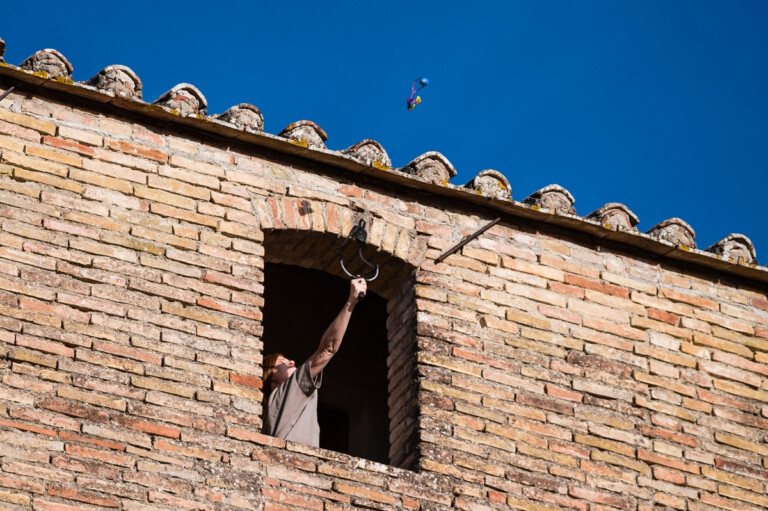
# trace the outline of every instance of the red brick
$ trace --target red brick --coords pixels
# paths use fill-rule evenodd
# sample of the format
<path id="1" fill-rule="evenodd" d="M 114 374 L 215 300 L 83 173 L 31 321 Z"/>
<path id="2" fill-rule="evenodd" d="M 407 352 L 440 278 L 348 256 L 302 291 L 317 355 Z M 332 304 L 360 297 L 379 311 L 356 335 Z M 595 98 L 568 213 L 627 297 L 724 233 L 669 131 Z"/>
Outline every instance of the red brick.
<path id="1" fill-rule="evenodd" d="M 602 293 L 624 298 L 629 298 L 630 294 L 629 290 L 616 286 L 574 275 L 565 275 L 565 284 L 569 284 L 575 286 L 587 289 L 591 289 Z"/>
<path id="2" fill-rule="evenodd" d="M 68 505 L 63 504 L 54 502 L 46 501 L 36 498 L 34 501 L 34 507 L 35 511 L 92 511 L 92 508 L 81 507 Z"/>
<path id="3" fill-rule="evenodd" d="M 205 276 L 206 281 L 222 285 L 227 287 L 249 291 L 259 294 L 263 293 L 264 289 L 263 285 L 250 280 L 238 278 L 231 275 L 210 271 L 206 271 Z"/>
<path id="4" fill-rule="evenodd" d="M 38 481 L 36 481 L 19 478 L 13 475 L 7 474 L 0 474 L 0 487 L 7 488 L 11 488 L 32 493 L 43 494 L 45 491 L 45 485 Z"/>
<path id="5" fill-rule="evenodd" d="M 130 467 L 134 466 L 134 461 L 130 456 L 94 449 L 77 445 L 67 444 L 65 448 L 67 453 L 71 455 L 83 458 L 91 459 L 114 465 L 125 467 Z"/>
<path id="6" fill-rule="evenodd" d="M 546 393 L 551 396 L 568 400 L 581 403 L 583 399 L 583 395 L 580 393 L 561 388 L 550 384 L 546 384 L 545 387 Z"/>
<path id="7" fill-rule="evenodd" d="M 361 189 L 358 186 L 342 184 L 339 187 L 337 191 L 341 194 L 349 197 L 362 198 L 363 194 Z M 367 195 L 371 195 L 369 191 Z"/>
<path id="8" fill-rule="evenodd" d="M 393 505 L 398 501 L 395 497 L 389 494 L 359 486 L 350 484 L 338 480 L 333 482 L 333 488 L 334 490 L 344 494 L 358 496 L 376 502 L 380 502 L 386 504 Z"/>
<path id="9" fill-rule="evenodd" d="M 734 472 L 753 477 L 757 477 L 766 481 L 768 481 L 768 470 L 759 469 L 729 460 L 719 458 L 715 458 L 715 465 L 719 468 L 730 472 Z"/>
<path id="10" fill-rule="evenodd" d="M 653 427 L 646 425 L 642 425 L 637 429 L 645 435 L 664 439 L 673 442 L 682 444 L 694 448 L 698 447 L 698 441 L 695 437 L 672 431 L 661 428 Z"/>
<path id="11" fill-rule="evenodd" d="M 9 409 L 9 415 L 13 418 L 35 423 L 39 425 L 46 425 L 60 429 L 67 429 L 73 431 L 79 431 L 81 426 L 81 421 L 36 408 L 32 409 L 13 405 Z M 65 434 L 65 431 L 59 431 L 59 435 Z M 4 377 L 3 382 L 7 381 Z M 13 369 L 18 369 L 18 366 Z"/>
<path id="12" fill-rule="evenodd" d="M 110 302 L 85 297 L 74 294 L 59 292 L 57 295 L 57 302 L 75 306 L 76 307 L 91 310 L 103 312 L 107 314 L 124 317 L 126 314 L 126 310 L 123 306 Z"/>
<path id="13" fill-rule="evenodd" d="M 628 510 L 633 508 L 632 502 L 615 494 L 604 493 L 576 486 L 573 486 L 569 488 L 568 494 L 573 497 L 588 500 L 588 501 L 607 505 L 621 509 L 626 509 Z"/>
<path id="14" fill-rule="evenodd" d="M 237 264 L 262 269 L 264 261 L 262 257 L 237 252 L 232 250 L 228 250 L 211 245 L 201 244 L 199 248 L 200 253 L 216 258 L 229 261 Z"/>
<path id="15" fill-rule="evenodd" d="M 154 491 L 149 492 L 148 500 L 151 502 L 157 503 L 169 506 L 175 509 L 204 510 L 208 511 L 214 509 L 212 506 L 208 506 L 201 502 L 182 498 L 165 493 L 162 493 Z"/>
<path id="16" fill-rule="evenodd" d="M 57 436 L 57 432 L 53 430 L 32 425 L 25 424 L 14 421 L 4 419 L 0 418 L 0 426 L 5 426 L 10 427 L 24 431 L 29 431 L 35 433 L 51 436 Z"/>
<path id="17" fill-rule="evenodd" d="M 128 284 L 129 289 L 136 290 L 149 294 L 158 296 L 190 304 L 194 304 L 199 296 L 198 293 L 174 288 L 164 284 L 160 284 L 138 279 L 131 279 Z"/>
<path id="18" fill-rule="evenodd" d="M 119 500 L 113 497 L 103 497 L 96 493 L 86 491 L 67 488 L 57 485 L 53 485 L 48 487 L 48 494 L 52 496 L 57 496 L 65 499 L 74 500 L 98 506 L 112 508 L 116 508 L 120 506 Z"/>
<path id="19" fill-rule="evenodd" d="M 517 365 L 513 362 L 507 360 L 478 353 L 459 347 L 453 347 L 453 355 L 460 358 L 476 362 L 501 369 L 504 369 L 513 372 L 517 372 L 518 370 Z"/>
<path id="20" fill-rule="evenodd" d="M 248 386 L 261 389 L 263 385 L 262 379 L 254 376 L 234 373 L 230 373 L 230 382 L 236 384 Z"/>
<path id="21" fill-rule="evenodd" d="M 141 431 L 146 433 L 175 439 L 179 439 L 181 433 L 179 429 L 148 422 L 125 417 L 117 417 L 115 420 L 121 425 L 125 427 Z"/>
<path id="22" fill-rule="evenodd" d="M 538 309 L 541 314 L 547 317 L 558 319 L 578 325 L 581 325 L 581 314 L 579 314 L 570 310 L 561 308 L 542 305 L 539 305 Z"/>
<path id="23" fill-rule="evenodd" d="M 588 473 L 602 476 L 606 476 L 617 479 L 623 480 L 627 482 L 634 483 L 636 478 L 636 473 L 623 471 L 613 466 L 598 464 L 585 460 L 581 460 L 579 464 L 581 470 Z"/>
<path id="24" fill-rule="evenodd" d="M 120 470 L 116 467 L 93 461 L 83 459 L 73 458 L 62 456 L 54 456 L 51 460 L 51 464 L 56 467 L 64 469 L 68 471 L 91 474 L 107 479 L 117 480 L 120 475 Z"/>
<path id="25" fill-rule="evenodd" d="M 292 507 L 288 507 L 277 504 L 271 501 L 265 501 L 264 504 L 263 511 L 293 511 L 297 508 Z M 330 509 L 329 509 L 329 511 L 335 511 Z"/>
<path id="26" fill-rule="evenodd" d="M 744 383 L 759 388 L 762 378 L 755 374 L 737 369 L 731 366 L 705 360 L 698 360 L 697 365 L 699 370 L 728 379 Z"/>
<path id="27" fill-rule="evenodd" d="M 684 485 L 686 480 L 686 475 L 676 470 L 672 470 L 663 466 L 657 466 L 659 465 L 653 467 L 653 474 L 654 478 L 674 484 L 679 485 Z"/>
<path id="28" fill-rule="evenodd" d="M 163 439 L 155 439 L 154 444 L 155 449 L 173 453 L 188 457 L 192 457 L 209 461 L 218 462 L 222 460 L 222 454 L 214 450 L 208 450 L 184 443 L 180 444 L 167 441 Z"/>
<path id="29" fill-rule="evenodd" d="M 714 351 L 712 354 L 712 360 L 740 368 L 745 370 L 762 374 L 768 377 L 768 366 L 764 364 L 752 362 L 742 357 L 732 354 L 719 351 Z"/>
<path id="30" fill-rule="evenodd" d="M 99 236 L 98 232 L 94 229 L 89 228 L 78 225 L 60 221 L 55 219 L 45 218 L 43 221 L 43 227 L 50 230 L 57 231 L 80 236 L 83 236 L 98 240 Z"/>
<path id="31" fill-rule="evenodd" d="M 80 154 L 91 156 L 93 155 L 93 148 L 73 141 L 50 136 L 44 136 L 42 140 L 44 144 L 63 149 L 76 152 Z"/>
<path id="32" fill-rule="evenodd" d="M 272 447 L 283 448 L 285 445 L 285 441 L 281 439 L 264 435 L 260 433 L 250 431 L 231 427 L 231 426 L 227 428 L 227 436 L 234 438 Z"/>
<path id="33" fill-rule="evenodd" d="M 60 437 L 70 441 L 86 443 L 103 447 L 118 451 L 125 451 L 126 447 L 125 445 L 96 438 L 91 438 L 67 432 L 59 432 Z"/>
<path id="34" fill-rule="evenodd" d="M 285 491 L 284 489 L 268 488 L 262 488 L 261 493 L 268 498 L 286 504 L 299 507 L 302 509 L 308 509 L 318 511 L 322 511 L 324 507 L 323 501 L 318 498 L 301 495 Z"/>
<path id="35" fill-rule="evenodd" d="M 37 406 L 46 409 L 76 417 L 85 418 L 97 422 L 105 423 L 109 421 L 109 413 L 100 410 L 89 406 L 62 399 L 52 398 L 46 398 L 39 402 Z"/>
<path id="36" fill-rule="evenodd" d="M 16 337 L 16 345 L 23 346 L 48 353 L 65 356 L 70 358 L 74 358 L 74 349 L 68 347 L 60 343 L 52 341 L 48 341 L 40 338 L 17 334 Z"/>
<path id="37" fill-rule="evenodd" d="M 4 135 L 8 135 L 12 137 L 16 137 L 35 142 L 39 142 L 41 139 L 41 135 L 37 131 L 14 124 L 8 123 L 4 121 L 0 121 L 0 134 Z"/>
<path id="38" fill-rule="evenodd" d="M 563 454 L 575 456 L 582 458 L 589 458 L 591 450 L 587 448 L 579 446 L 580 445 L 555 440 L 551 440 L 549 444 L 549 450 Z"/>
<path id="39" fill-rule="evenodd" d="M 104 143 L 105 147 L 116 150 L 120 152 L 156 161 L 159 163 L 165 163 L 168 157 L 165 152 L 128 141 L 109 138 L 105 138 Z"/>
<path id="40" fill-rule="evenodd" d="M 244 317 L 250 319 L 261 321 L 263 317 L 260 310 L 247 307 L 242 307 L 226 302 L 206 297 L 201 297 L 197 300 L 197 304 L 203 307 L 219 311 Z"/>
<path id="41" fill-rule="evenodd" d="M 683 460 L 660 454 L 642 449 L 637 449 L 637 458 L 643 461 L 662 465 L 679 470 L 699 475 L 700 471 L 698 465 L 687 463 Z"/>
<path id="42" fill-rule="evenodd" d="M 159 365 L 162 364 L 162 356 L 159 354 L 151 352 L 117 344 L 95 340 L 93 343 L 93 349 L 116 355 Z"/>
<path id="43" fill-rule="evenodd" d="M 572 296 L 583 299 L 585 296 L 585 292 L 584 288 L 569 285 L 558 282 L 549 282 L 548 285 L 549 289 L 560 294 Z"/>
<path id="44" fill-rule="evenodd" d="M 718 311 L 719 307 L 718 303 L 701 297 L 680 292 L 667 288 L 661 287 L 663 288 L 659 288 L 659 296 L 662 297 L 667 298 L 673 301 L 686 303 L 693 306 Z"/>
<path id="45" fill-rule="evenodd" d="M 768 300 L 757 298 L 750 298 L 749 303 L 753 306 L 757 308 L 761 309 L 765 311 L 768 311 Z"/>
<path id="46" fill-rule="evenodd" d="M 674 326 L 677 326 L 680 320 L 680 317 L 674 314 L 660 310 L 652 308 L 648 308 L 647 313 L 649 318 L 665 322 L 670 324 Z"/>
<path id="47" fill-rule="evenodd" d="M 68 108 L 55 108 L 52 115 L 54 119 L 63 121 L 67 124 L 72 124 L 94 128 L 98 128 L 99 124 L 98 117 L 91 115 L 76 109 Z"/>
<path id="48" fill-rule="evenodd" d="M 759 413 L 759 408 L 752 404 L 730 396 L 724 396 L 719 394 L 715 394 L 705 389 L 698 389 L 698 398 L 703 401 L 710 403 L 723 405 L 735 408 L 746 412 L 755 414 Z"/>
<path id="49" fill-rule="evenodd" d="M 502 493 L 492 490 L 488 490 L 488 500 L 493 503 L 502 504 L 506 503 L 506 495 Z"/>

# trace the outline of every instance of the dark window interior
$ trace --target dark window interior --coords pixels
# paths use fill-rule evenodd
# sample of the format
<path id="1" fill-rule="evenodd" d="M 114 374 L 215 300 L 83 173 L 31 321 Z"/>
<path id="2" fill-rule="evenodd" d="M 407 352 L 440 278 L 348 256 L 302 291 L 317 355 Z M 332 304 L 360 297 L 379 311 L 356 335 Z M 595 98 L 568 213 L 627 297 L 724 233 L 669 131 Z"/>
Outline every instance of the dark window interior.
<path id="1" fill-rule="evenodd" d="M 364 301 L 357 305 L 340 349 L 324 371 L 322 387 L 319 391 L 318 418 L 321 430 L 321 447 L 388 464 L 389 440 L 389 427 L 387 403 L 387 370 L 388 342 L 386 328 L 386 300 L 370 292 Z M 349 281 L 323 272 L 289 265 L 266 263 L 264 274 L 264 354 L 280 352 L 300 365 L 315 351 L 324 331 L 339 312 L 348 295 Z"/>

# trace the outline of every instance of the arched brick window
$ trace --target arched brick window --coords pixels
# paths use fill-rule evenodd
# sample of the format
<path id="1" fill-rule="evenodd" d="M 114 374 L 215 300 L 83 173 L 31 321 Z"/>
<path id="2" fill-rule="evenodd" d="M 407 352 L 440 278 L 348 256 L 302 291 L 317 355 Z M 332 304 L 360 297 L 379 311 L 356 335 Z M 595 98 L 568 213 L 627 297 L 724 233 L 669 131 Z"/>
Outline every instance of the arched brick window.
<path id="1" fill-rule="evenodd" d="M 415 333 L 416 325 L 412 269 L 402 260 L 368 246 L 365 254 L 381 266 L 379 277 L 369 285 L 369 297 L 357 307 L 341 348 L 324 372 L 324 380 L 319 396 L 319 419 L 321 426 L 321 447 L 384 463 L 407 468 L 414 467 L 417 460 L 416 428 L 417 424 Z M 315 350 L 322 334 L 342 305 L 348 288 L 347 279 L 343 278 L 334 249 L 342 240 L 332 233 L 273 229 L 265 230 L 264 309 L 264 354 L 280 351 L 300 364 Z"/>

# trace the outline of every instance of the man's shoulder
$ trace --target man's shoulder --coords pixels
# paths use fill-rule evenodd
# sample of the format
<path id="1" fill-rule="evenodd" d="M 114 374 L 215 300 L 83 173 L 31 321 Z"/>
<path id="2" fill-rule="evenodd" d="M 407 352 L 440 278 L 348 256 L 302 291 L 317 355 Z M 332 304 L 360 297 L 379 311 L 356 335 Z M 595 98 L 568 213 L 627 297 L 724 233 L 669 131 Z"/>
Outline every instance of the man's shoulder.
<path id="1" fill-rule="evenodd" d="M 311 359 L 308 359 L 296 370 L 292 376 L 296 378 L 296 381 L 299 387 L 305 394 L 309 395 L 319 388 L 322 380 L 322 372 L 312 378 L 311 369 Z"/>

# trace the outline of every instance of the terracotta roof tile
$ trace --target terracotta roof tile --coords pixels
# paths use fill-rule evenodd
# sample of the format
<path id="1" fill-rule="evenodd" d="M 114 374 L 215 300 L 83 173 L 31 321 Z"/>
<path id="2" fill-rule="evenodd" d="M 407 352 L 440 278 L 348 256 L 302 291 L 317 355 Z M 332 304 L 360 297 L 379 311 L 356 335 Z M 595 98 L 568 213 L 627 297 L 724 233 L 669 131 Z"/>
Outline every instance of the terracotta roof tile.
<path id="1" fill-rule="evenodd" d="M 199 115 L 206 115 L 207 101 L 201 91 L 191 84 L 185 83 L 180 83 L 168 91 L 163 94 L 152 103 L 166 108 L 177 113 L 182 116 Z"/>
<path id="2" fill-rule="evenodd" d="M 659 223 L 650 229 L 647 234 L 656 239 L 668 242 L 679 247 L 684 247 L 689 249 L 697 247 L 695 240 L 695 232 L 691 226 L 680 218 L 672 218 Z"/>
<path id="3" fill-rule="evenodd" d="M 29 57 L 19 66 L 23 69 L 34 72 L 42 73 L 46 73 L 48 78 L 58 78 L 71 79 L 73 70 L 73 66 L 61 53 L 54 49 L 43 49 Z"/>
<path id="4" fill-rule="evenodd" d="M 575 201 L 574 197 L 564 188 L 555 184 L 551 184 L 535 192 L 524 200 L 525 204 L 533 205 L 553 211 L 559 214 L 568 215 L 575 215 L 576 211 L 573 205 Z"/>
<path id="5" fill-rule="evenodd" d="M 458 173 L 447 158 L 439 152 L 432 151 L 422 154 L 400 169 L 400 171 L 420 178 L 429 183 L 445 185 L 453 177 Z"/>
<path id="6" fill-rule="evenodd" d="M 506 177 L 498 171 L 491 169 L 486 169 L 477 174 L 474 178 L 464 186 L 484 195 L 501 199 L 512 199 L 512 189 L 510 184 Z"/>
<path id="7" fill-rule="evenodd" d="M 304 147 L 315 148 L 326 148 L 324 143 L 328 138 L 326 132 L 314 122 L 307 120 L 301 120 L 290 124 L 283 129 L 278 135 Z"/>
<path id="8" fill-rule="evenodd" d="M 596 220 L 605 226 L 614 230 L 622 230 L 637 231 L 636 225 L 639 223 L 639 219 L 631 210 L 621 203 L 609 203 L 587 215 L 585 218 Z"/>
<path id="9" fill-rule="evenodd" d="M 241 103 L 233 106 L 223 113 L 212 116 L 214 119 L 228 123 L 240 129 L 253 132 L 263 132 L 264 120 L 263 116 L 258 108 L 252 105 L 245 103 Z"/>
<path id="10" fill-rule="evenodd" d="M 731 259 L 735 262 L 739 262 L 745 264 L 754 264 L 757 262 L 755 249 L 753 243 L 747 236 L 738 233 L 734 233 L 727 236 L 706 249 L 706 251 Z"/>
<path id="11" fill-rule="evenodd" d="M 359 142 L 342 151 L 342 153 L 350 156 L 360 162 L 370 166 L 387 169 L 391 167 L 391 161 L 383 147 L 377 142 L 373 140 L 367 139 Z"/>

